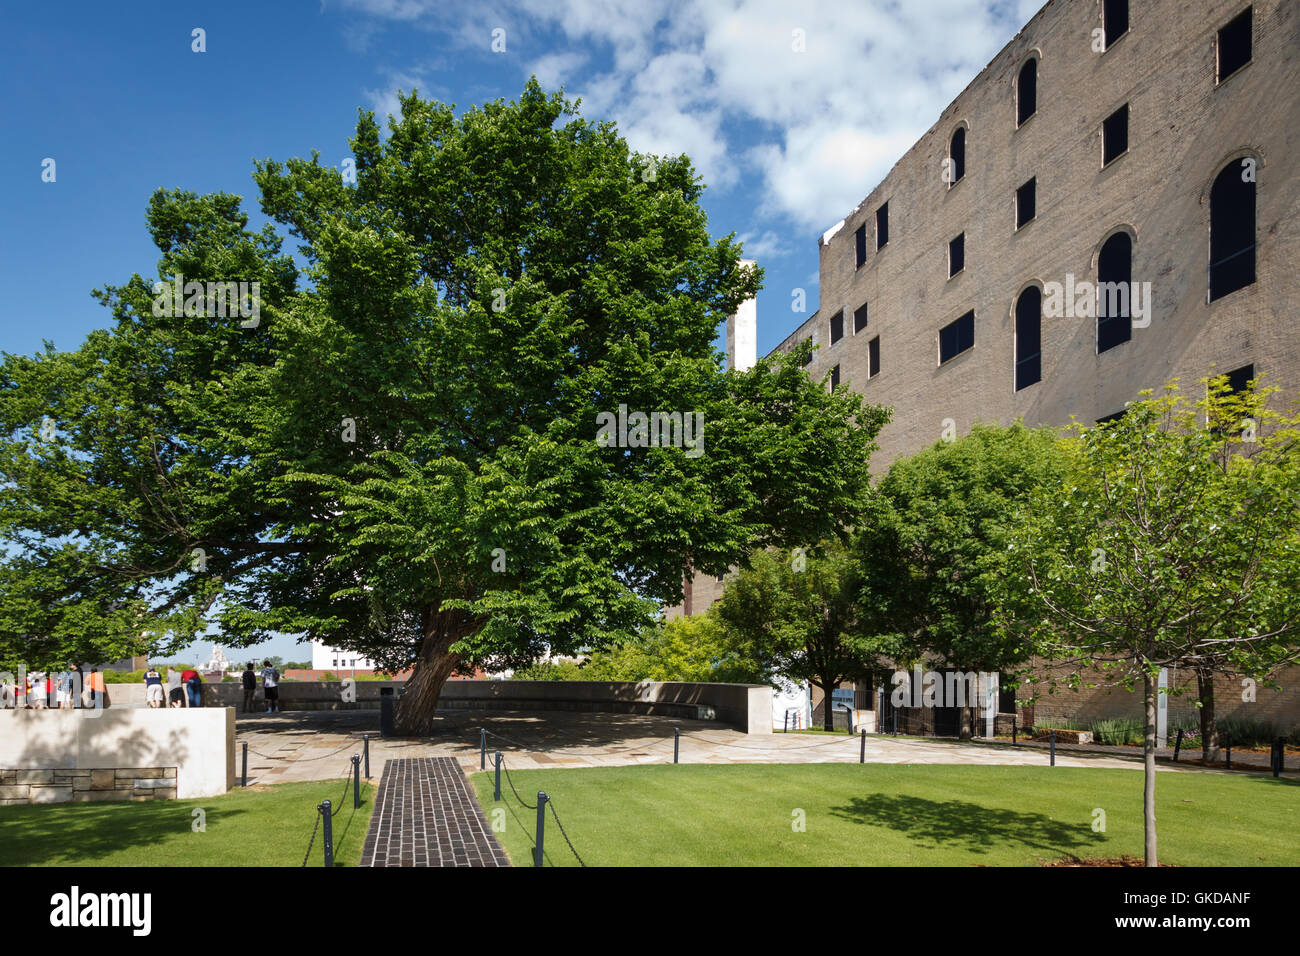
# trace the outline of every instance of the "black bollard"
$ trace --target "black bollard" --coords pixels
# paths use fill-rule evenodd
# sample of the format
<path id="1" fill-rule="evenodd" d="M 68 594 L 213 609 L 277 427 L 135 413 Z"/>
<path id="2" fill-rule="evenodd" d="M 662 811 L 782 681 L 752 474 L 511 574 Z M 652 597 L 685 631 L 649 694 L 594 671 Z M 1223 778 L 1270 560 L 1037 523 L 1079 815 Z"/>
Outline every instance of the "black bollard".
<path id="1" fill-rule="evenodd" d="M 1230 736 L 1225 735 L 1224 741 L 1225 749 L 1225 769 L 1231 770 L 1231 740 Z"/>
<path id="2" fill-rule="evenodd" d="M 678 764 L 679 759 L 680 728 L 674 727 L 674 764 Z"/>
<path id="3" fill-rule="evenodd" d="M 359 789 L 360 783 L 360 755 L 354 754 L 352 757 L 352 774 L 354 786 L 354 809 L 359 809 L 361 805 Z"/>
<path id="4" fill-rule="evenodd" d="M 501 781 L 502 755 L 499 750 L 494 752 L 495 770 L 495 778 L 494 801 L 501 801 Z"/>
<path id="5" fill-rule="evenodd" d="M 1056 730 L 1052 728 L 1050 738 L 1050 765 L 1055 767 L 1056 743 Z"/>
<path id="6" fill-rule="evenodd" d="M 242 745 L 242 758 L 241 787 L 247 788 L 248 752 L 248 744 L 245 740 Z"/>
<path id="7" fill-rule="evenodd" d="M 787 709 L 784 716 L 784 720 L 783 733 L 788 733 L 789 727 L 789 710 Z"/>
<path id="8" fill-rule="evenodd" d="M 548 798 L 545 792 L 539 791 L 537 797 L 537 812 L 535 858 L 535 867 L 543 867 L 543 854 L 545 823 L 545 808 Z"/>
<path id="9" fill-rule="evenodd" d="M 1278 777 L 1284 768 L 1285 738 L 1280 736 L 1275 739 L 1273 746 L 1273 757 L 1272 768 L 1274 778 Z"/>
<path id="10" fill-rule="evenodd" d="M 1013 741 L 1013 745 L 1017 744 L 1017 725 L 1018 719 L 1017 715 L 1013 714 L 1012 735 Z"/>
<path id="11" fill-rule="evenodd" d="M 865 764 L 866 733 L 865 728 L 861 730 L 860 763 Z"/>
<path id="12" fill-rule="evenodd" d="M 370 766 L 369 741 L 369 735 L 364 733 L 363 737 L 364 771 L 366 779 L 371 779 Z"/>
<path id="13" fill-rule="evenodd" d="M 485 728 L 480 728 L 480 769 L 482 770 L 486 768 L 486 732 Z"/>
<path id="14" fill-rule="evenodd" d="M 332 821 L 331 802 L 327 799 L 318 808 L 318 812 L 323 813 L 323 846 L 324 866 L 333 868 Z"/>
<path id="15" fill-rule="evenodd" d="M 1178 762 L 1184 732 L 1180 727 L 1176 734 L 1175 746 L 1174 750 L 1173 761 Z"/>

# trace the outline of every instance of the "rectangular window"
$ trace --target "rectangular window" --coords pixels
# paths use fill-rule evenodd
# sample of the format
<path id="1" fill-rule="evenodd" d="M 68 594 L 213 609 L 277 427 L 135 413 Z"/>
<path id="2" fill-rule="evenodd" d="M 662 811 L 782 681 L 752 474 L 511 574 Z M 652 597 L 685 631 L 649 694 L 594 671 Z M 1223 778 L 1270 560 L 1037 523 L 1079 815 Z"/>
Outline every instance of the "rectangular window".
<path id="1" fill-rule="evenodd" d="M 880 340 L 878 335 L 870 340 L 868 347 L 868 377 L 870 378 L 879 374 L 880 368 Z"/>
<path id="2" fill-rule="evenodd" d="M 939 365 L 944 363 L 972 348 L 974 344 L 974 322 L 975 314 L 972 310 L 940 330 L 939 335 Z"/>
<path id="3" fill-rule="evenodd" d="M 1018 309 L 1016 317 L 1016 329 L 1015 350 L 1016 356 L 1014 388 L 1017 392 L 1041 381 L 1041 319 L 1038 309 Z"/>
<path id="4" fill-rule="evenodd" d="M 840 384 L 840 366 L 836 365 L 831 369 L 830 384 L 832 393 Z"/>
<path id="5" fill-rule="evenodd" d="M 949 249 L 949 278 L 964 270 L 964 233 L 950 240 Z"/>
<path id="6" fill-rule="evenodd" d="M 855 234 L 856 254 L 856 266 L 860 267 L 865 264 L 867 257 L 867 246 L 866 225 L 864 224 L 857 229 Z"/>
<path id="7" fill-rule="evenodd" d="M 832 345 L 842 339 L 844 334 L 844 314 L 842 309 L 831 317 L 829 325 L 829 340 Z"/>
<path id="8" fill-rule="evenodd" d="M 803 366 L 810 365 L 813 359 L 812 352 L 810 352 L 803 362 Z M 814 341 L 811 335 L 807 340 L 810 344 Z"/>
<path id="9" fill-rule="evenodd" d="M 1095 424 L 1101 426 L 1114 423 L 1120 420 L 1126 413 L 1127 409 L 1104 416 L 1101 418 L 1097 419 Z"/>
<path id="10" fill-rule="evenodd" d="M 1129 108 L 1126 103 L 1103 122 L 1103 165 L 1107 165 L 1127 151 L 1128 143 Z"/>
<path id="11" fill-rule="evenodd" d="M 1105 42 L 1107 49 L 1119 38 L 1129 30 L 1129 5 L 1128 0 L 1104 0 L 1104 22 Z"/>
<path id="12" fill-rule="evenodd" d="M 1218 66 L 1217 75 L 1220 83 L 1251 61 L 1253 53 L 1253 6 L 1248 8 L 1218 31 Z"/>
<path id="13" fill-rule="evenodd" d="M 854 311 L 854 334 L 861 332 L 867 327 L 869 318 L 869 304 L 865 303 Z"/>
<path id="14" fill-rule="evenodd" d="M 1017 230 L 1036 218 L 1036 178 L 1032 178 L 1016 191 L 1016 216 Z"/>
<path id="15" fill-rule="evenodd" d="M 889 232 L 888 203 L 884 203 L 876 212 L 876 246 L 877 250 L 882 248 L 889 242 Z"/>

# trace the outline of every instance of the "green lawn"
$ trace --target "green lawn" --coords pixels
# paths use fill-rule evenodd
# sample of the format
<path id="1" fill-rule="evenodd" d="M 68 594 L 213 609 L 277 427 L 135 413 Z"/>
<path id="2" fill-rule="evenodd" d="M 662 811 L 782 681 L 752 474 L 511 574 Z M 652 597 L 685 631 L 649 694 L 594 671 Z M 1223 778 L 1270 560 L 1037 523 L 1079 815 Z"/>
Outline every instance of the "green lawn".
<path id="1" fill-rule="evenodd" d="M 237 789 L 220 797 L 128 803 L 80 803 L 0 807 L 0 866 L 301 866 L 317 815 L 315 807 L 328 798 L 337 809 L 344 782 L 340 779 Z M 332 822 L 336 865 L 357 865 L 369 822 L 374 786 L 362 783 L 360 810 L 353 810 L 351 786 Z M 308 866 L 323 866 L 322 835 L 318 831 Z M 206 831 L 194 831 L 195 808 L 206 812 Z"/>
<path id="2" fill-rule="evenodd" d="M 512 771 L 515 788 L 531 803 L 539 789 L 546 791 L 578 852 L 588 865 L 658 866 L 899 865 L 934 866 L 1033 865 L 1065 858 L 1141 856 L 1143 847 L 1141 771 L 1078 768 L 855 764 L 667 766 Z M 1157 779 L 1157 820 L 1162 862 L 1187 866 L 1300 865 L 1300 783 L 1261 776 L 1161 772 Z M 493 773 L 474 773 L 472 780 L 491 822 L 494 808 L 504 807 L 502 842 L 515 865 L 531 865 L 535 812 L 519 807 L 503 778 L 503 803 L 493 802 Z M 548 813 L 544 852 L 549 865 L 578 865 Z M 1105 833 L 1092 831 L 1094 808 L 1105 810 Z M 803 810 L 807 832 L 794 832 L 795 810 Z"/>

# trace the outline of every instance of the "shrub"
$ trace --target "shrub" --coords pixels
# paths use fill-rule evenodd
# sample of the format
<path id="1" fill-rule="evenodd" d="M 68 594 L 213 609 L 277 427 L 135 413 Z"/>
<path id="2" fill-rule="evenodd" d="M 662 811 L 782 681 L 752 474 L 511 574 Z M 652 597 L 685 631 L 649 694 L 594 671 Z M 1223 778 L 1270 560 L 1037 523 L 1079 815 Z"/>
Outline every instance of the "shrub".
<path id="1" fill-rule="evenodd" d="M 1145 733 L 1145 722 L 1135 718 L 1109 718 L 1093 721 L 1090 728 L 1096 743 L 1113 746 L 1119 746 L 1144 743 Z"/>

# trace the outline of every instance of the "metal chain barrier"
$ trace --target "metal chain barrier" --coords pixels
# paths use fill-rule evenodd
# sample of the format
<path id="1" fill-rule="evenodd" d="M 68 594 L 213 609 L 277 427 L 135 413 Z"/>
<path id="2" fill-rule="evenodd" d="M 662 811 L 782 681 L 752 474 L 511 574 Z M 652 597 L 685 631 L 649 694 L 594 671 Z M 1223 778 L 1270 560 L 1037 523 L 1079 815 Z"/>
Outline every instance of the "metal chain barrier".
<path id="1" fill-rule="evenodd" d="M 305 868 L 314 845 L 314 841 L 319 830 L 322 814 L 319 807 L 317 809 L 315 825 L 301 868 Z"/>
<path id="2" fill-rule="evenodd" d="M 337 801 L 337 805 L 331 814 L 331 818 L 337 815 L 343 806 L 343 801 L 346 797 L 348 792 L 348 787 L 352 780 L 353 770 L 355 765 L 350 759 L 349 764 L 349 770 L 340 799 Z"/>
<path id="3" fill-rule="evenodd" d="M 548 806 L 549 806 L 553 817 L 566 843 L 581 867 L 585 868 L 586 864 L 582 859 L 573 845 L 559 819 L 554 807 L 553 801 L 548 800 Z"/>

